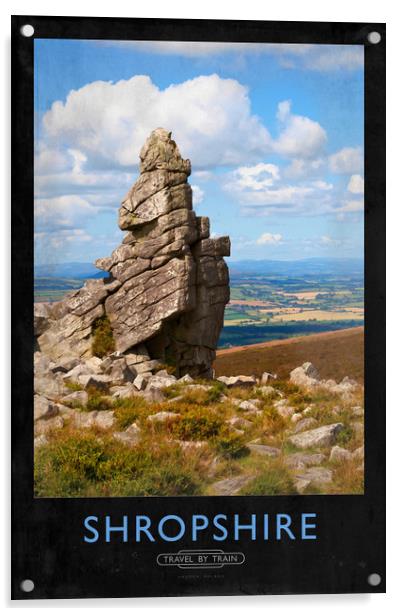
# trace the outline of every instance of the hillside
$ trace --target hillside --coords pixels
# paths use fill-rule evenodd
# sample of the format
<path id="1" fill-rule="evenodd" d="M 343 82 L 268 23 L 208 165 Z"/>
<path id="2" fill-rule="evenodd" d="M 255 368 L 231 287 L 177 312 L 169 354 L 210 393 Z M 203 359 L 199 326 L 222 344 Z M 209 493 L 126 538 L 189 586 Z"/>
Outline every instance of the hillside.
<path id="1" fill-rule="evenodd" d="M 259 375 L 265 371 L 278 374 L 279 378 L 287 378 L 291 370 L 309 360 L 316 366 L 323 378 L 339 380 L 346 375 L 363 383 L 364 373 L 364 327 L 355 327 L 339 331 L 322 333 L 240 347 L 235 347 L 218 351 L 215 366 L 217 376 L 232 374 Z"/>

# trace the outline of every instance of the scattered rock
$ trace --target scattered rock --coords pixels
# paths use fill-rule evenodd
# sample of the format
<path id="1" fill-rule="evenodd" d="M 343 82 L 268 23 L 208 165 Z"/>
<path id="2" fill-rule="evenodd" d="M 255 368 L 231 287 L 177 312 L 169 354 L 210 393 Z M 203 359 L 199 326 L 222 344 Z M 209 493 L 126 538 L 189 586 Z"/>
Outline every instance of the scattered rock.
<path id="1" fill-rule="evenodd" d="M 285 456 L 284 462 L 288 467 L 296 469 L 303 469 L 311 466 L 320 465 L 325 459 L 325 455 L 320 453 L 314 454 L 293 453 Z"/>
<path id="2" fill-rule="evenodd" d="M 315 419 L 311 417 L 307 417 L 298 422 L 292 432 L 296 434 L 313 428 L 318 425 L 318 421 Z"/>
<path id="3" fill-rule="evenodd" d="M 303 417 L 302 413 L 294 413 L 291 418 L 291 422 L 294 423 L 296 423 L 300 421 Z"/>
<path id="4" fill-rule="evenodd" d="M 260 380 L 260 384 L 263 386 L 264 386 L 270 381 L 278 379 L 276 374 L 272 374 L 268 372 L 263 372 Z"/>
<path id="5" fill-rule="evenodd" d="M 364 460 L 364 446 L 361 446 L 353 451 L 352 455 L 354 459 L 360 460 Z"/>
<path id="6" fill-rule="evenodd" d="M 122 358 L 116 359 L 104 368 L 103 367 L 104 362 L 102 362 L 102 366 L 103 370 L 106 375 L 110 376 L 113 382 L 123 384 L 132 381 L 134 377 L 134 373 L 126 363 L 126 360 L 123 356 Z"/>
<path id="7" fill-rule="evenodd" d="M 113 398 L 130 398 L 138 395 L 138 389 L 132 384 L 130 383 L 124 386 L 116 386 L 109 388 Z"/>
<path id="8" fill-rule="evenodd" d="M 257 379 L 253 376 L 249 376 L 240 375 L 236 376 L 229 376 L 231 377 L 222 376 L 217 378 L 218 381 L 224 383 L 228 388 L 237 387 L 252 387 L 257 384 Z"/>
<path id="9" fill-rule="evenodd" d="M 343 427 L 343 423 L 334 423 L 310 430 L 288 437 L 289 442 L 298 447 L 304 449 L 312 447 L 328 447 L 335 444 L 337 434 Z"/>
<path id="10" fill-rule="evenodd" d="M 44 333 L 49 326 L 50 310 L 49 304 L 42 302 L 35 302 L 34 305 L 34 336 L 37 337 Z"/>
<path id="11" fill-rule="evenodd" d="M 48 375 L 50 371 L 50 365 L 51 363 L 48 357 L 47 358 L 44 354 L 37 351 L 34 354 L 34 371 L 36 376 L 43 375 Z"/>
<path id="12" fill-rule="evenodd" d="M 34 448 L 36 449 L 43 446 L 48 444 L 48 439 L 44 433 L 43 433 L 38 436 L 34 438 Z"/>
<path id="13" fill-rule="evenodd" d="M 156 360 L 149 360 L 144 362 L 130 366 L 131 370 L 136 374 L 140 374 L 144 375 L 149 373 L 152 374 L 152 371 L 157 369 L 160 365 L 160 362 Z"/>
<path id="14" fill-rule="evenodd" d="M 208 447 L 208 442 L 206 441 L 191 441 L 175 440 L 174 442 L 179 445 L 182 450 L 186 452 L 188 451 L 191 452 L 191 451 L 203 449 L 203 448 Z"/>
<path id="15" fill-rule="evenodd" d="M 50 376 L 35 376 L 34 381 L 34 393 L 43 396 L 50 398 L 58 398 L 65 395 L 69 393 L 70 389 L 69 391 L 66 387 L 62 379 L 59 379 L 58 375 Z"/>
<path id="16" fill-rule="evenodd" d="M 147 378 L 140 374 L 138 374 L 135 378 L 133 382 L 134 387 L 138 390 L 140 391 L 145 390 L 148 382 Z"/>
<path id="17" fill-rule="evenodd" d="M 225 421 L 228 424 L 232 427 L 240 429 L 248 429 L 253 426 L 253 423 L 250 421 L 241 417 L 239 417 L 235 416 Z"/>
<path id="18" fill-rule="evenodd" d="M 133 422 L 126 430 L 127 433 L 134 434 L 140 434 L 141 432 L 141 430 L 137 422 Z"/>
<path id="19" fill-rule="evenodd" d="M 70 371 L 75 367 L 80 364 L 79 358 L 70 355 L 68 356 L 62 356 L 57 362 L 53 370 L 55 372 L 59 372 L 66 373 Z"/>
<path id="20" fill-rule="evenodd" d="M 354 408 L 353 406 L 351 410 L 353 417 L 360 418 L 364 416 L 364 408 L 360 406 L 355 406 Z"/>
<path id="21" fill-rule="evenodd" d="M 291 371 L 290 376 L 290 381 L 295 384 L 304 387 L 313 387 L 317 385 L 319 378 L 319 374 L 317 370 L 311 362 L 305 362 L 302 366 L 298 367 Z"/>
<path id="22" fill-rule="evenodd" d="M 127 364 L 130 368 L 134 367 L 138 364 L 141 364 L 150 360 L 149 354 L 145 344 L 138 344 L 135 348 L 137 353 L 131 353 L 129 352 L 124 354 L 125 359 Z"/>
<path id="23" fill-rule="evenodd" d="M 57 405 L 53 403 L 43 396 L 39 395 L 34 395 L 34 420 L 48 419 L 57 415 L 59 411 Z"/>
<path id="24" fill-rule="evenodd" d="M 87 392 L 82 390 L 83 391 L 75 391 L 65 396 L 60 401 L 64 403 L 68 403 L 77 404 L 82 406 L 86 406 L 89 397 Z"/>
<path id="25" fill-rule="evenodd" d="M 85 365 L 87 369 L 87 373 L 96 374 L 101 374 L 102 372 L 102 364 L 103 364 L 102 360 L 98 357 L 93 356 L 95 357 L 91 357 L 85 361 Z"/>
<path id="26" fill-rule="evenodd" d="M 351 425 L 354 431 L 357 436 L 360 436 L 364 434 L 364 427 L 363 423 L 359 422 L 352 422 Z"/>
<path id="27" fill-rule="evenodd" d="M 345 449 L 336 445 L 332 447 L 330 454 L 329 460 L 332 462 L 340 462 L 347 461 L 352 459 L 352 453 Z"/>
<path id="28" fill-rule="evenodd" d="M 188 384 L 193 383 L 194 379 L 188 374 L 184 375 L 184 376 L 177 380 L 177 384 L 178 383 Z"/>
<path id="29" fill-rule="evenodd" d="M 295 479 L 296 487 L 299 492 L 302 492 L 311 487 L 318 487 L 323 484 L 327 484 L 332 482 L 332 471 L 323 467 L 313 467 L 306 469 L 296 475 Z"/>
<path id="30" fill-rule="evenodd" d="M 272 395 L 277 393 L 277 390 L 274 389 L 274 387 L 267 385 L 263 385 L 259 387 L 258 386 L 258 391 L 262 393 L 264 395 Z"/>
<path id="31" fill-rule="evenodd" d="M 147 384 L 146 389 L 149 390 L 152 388 L 158 389 L 162 389 L 170 386 L 176 383 L 176 378 L 172 375 L 164 374 L 155 375 L 149 378 Z"/>
<path id="32" fill-rule="evenodd" d="M 157 403 L 162 402 L 167 399 L 166 398 L 166 397 L 160 388 L 150 387 L 146 387 L 148 388 L 144 391 L 139 392 L 141 396 L 147 400 L 149 402 Z"/>
<path id="33" fill-rule="evenodd" d="M 245 400 L 245 401 L 240 402 L 239 406 L 238 404 L 239 409 L 250 412 L 256 413 L 260 412 L 254 401 L 249 400 Z"/>
<path id="34" fill-rule="evenodd" d="M 287 400 L 286 399 L 282 399 L 273 403 L 274 408 L 275 408 L 279 415 L 280 415 L 285 418 L 291 417 L 295 412 L 295 411 L 294 407 L 290 406 L 289 405 Z"/>
<path id="35" fill-rule="evenodd" d="M 259 455 L 271 457 L 278 457 L 280 454 L 280 449 L 274 447 L 266 446 L 268 445 L 256 444 L 252 442 L 251 442 L 247 444 L 247 445 L 251 452 L 255 453 Z"/>
<path id="36" fill-rule="evenodd" d="M 234 495 L 237 493 L 245 486 L 254 479 L 256 475 L 240 475 L 240 476 L 223 479 L 212 484 L 211 489 L 212 493 L 218 496 L 229 496 Z"/>
<path id="37" fill-rule="evenodd" d="M 133 447 L 137 445 L 140 441 L 140 434 L 138 433 L 130 432 L 126 430 L 127 431 L 122 431 L 114 432 L 113 434 L 113 438 L 123 443 L 128 446 Z"/>
<path id="38" fill-rule="evenodd" d="M 35 422 L 34 428 L 35 436 L 44 435 L 49 433 L 49 432 L 63 428 L 64 424 L 64 419 L 59 415 L 48 419 L 40 419 Z"/>
<path id="39" fill-rule="evenodd" d="M 113 411 L 108 411 L 96 411 L 96 414 L 94 418 L 94 424 L 98 427 L 104 429 L 108 429 L 113 427 L 116 423 L 116 419 Z"/>
<path id="40" fill-rule="evenodd" d="M 355 391 L 358 387 L 358 383 L 349 377 L 345 377 L 339 384 L 332 380 L 320 381 L 319 385 L 323 388 L 334 394 L 342 395 L 343 398 L 347 400 L 350 394 Z"/>
<path id="41" fill-rule="evenodd" d="M 83 388 L 92 388 L 96 389 L 100 391 L 107 391 L 110 385 L 112 384 L 113 380 L 110 376 L 106 375 L 98 374 L 97 375 L 93 374 L 94 375 L 79 375 L 78 380 L 79 384 L 81 384 Z"/>
<path id="42" fill-rule="evenodd" d="M 78 382 L 78 380 L 79 376 L 83 375 L 87 375 L 91 373 L 89 367 L 84 364 L 79 363 L 75 366 L 69 371 L 62 376 L 64 382 L 65 381 L 74 382 Z"/>
<path id="43" fill-rule="evenodd" d="M 164 423 L 170 421 L 175 420 L 181 417 L 182 416 L 178 413 L 170 412 L 166 411 L 162 411 L 152 415 L 147 416 L 147 421 L 153 423 Z"/>

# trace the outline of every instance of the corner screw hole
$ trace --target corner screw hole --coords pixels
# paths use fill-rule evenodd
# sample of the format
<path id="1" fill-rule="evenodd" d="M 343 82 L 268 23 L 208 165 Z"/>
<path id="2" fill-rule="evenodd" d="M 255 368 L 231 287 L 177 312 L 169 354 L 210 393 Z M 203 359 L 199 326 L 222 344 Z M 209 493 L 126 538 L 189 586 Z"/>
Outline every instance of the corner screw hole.
<path id="1" fill-rule="evenodd" d="M 374 45 L 378 44 L 381 40 L 381 35 L 380 33 L 376 31 L 373 31 L 368 34 L 367 38 L 370 43 Z"/>
<path id="2" fill-rule="evenodd" d="M 25 37 L 32 37 L 34 33 L 34 30 L 33 26 L 29 24 L 24 24 L 20 29 L 21 34 Z"/>
<path id="3" fill-rule="evenodd" d="M 368 576 L 368 584 L 371 586 L 378 586 L 381 582 L 381 577 L 380 575 L 376 573 L 373 573 Z"/>
<path id="4" fill-rule="evenodd" d="M 20 586 L 22 591 L 27 593 L 32 592 L 35 586 L 33 581 L 29 579 L 26 579 L 22 581 Z"/>

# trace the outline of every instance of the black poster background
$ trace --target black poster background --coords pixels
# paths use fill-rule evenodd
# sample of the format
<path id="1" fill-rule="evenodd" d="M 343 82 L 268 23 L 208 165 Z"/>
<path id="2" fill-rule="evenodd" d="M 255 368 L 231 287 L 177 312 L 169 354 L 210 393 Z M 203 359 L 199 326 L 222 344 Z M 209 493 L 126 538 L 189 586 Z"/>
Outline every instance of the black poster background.
<path id="1" fill-rule="evenodd" d="M 385 592 L 385 24 L 184 20 L 14 16 L 12 22 L 12 409 L 12 594 L 13 599 L 260 594 Z M 365 494 L 356 496 L 316 496 L 42 499 L 33 499 L 33 102 L 33 39 L 21 36 L 20 26 L 32 24 L 37 38 L 165 40 L 239 42 L 365 44 L 365 442 Z M 118 525 L 122 516 L 147 515 L 156 520 L 165 515 L 176 514 L 189 522 L 192 515 L 239 514 L 246 519 L 251 513 L 276 515 L 283 512 L 295 517 L 301 512 L 316 512 L 318 524 L 316 541 L 251 541 L 247 532 L 239 541 L 228 540 L 218 544 L 206 535 L 195 546 L 190 536 L 175 543 L 121 543 L 118 538 L 107 545 L 102 541 L 92 544 L 83 543 L 83 520 L 87 515 L 110 516 Z M 157 554 L 195 548 L 245 552 L 244 565 L 192 571 L 156 565 Z M 36 585 L 32 593 L 24 593 L 19 586 L 24 579 L 32 579 Z M 382 581 L 376 588 L 369 585 L 366 578 L 372 573 L 380 573 Z M 366 35 L 375 30 L 381 34 L 381 44 L 371 45 Z"/>

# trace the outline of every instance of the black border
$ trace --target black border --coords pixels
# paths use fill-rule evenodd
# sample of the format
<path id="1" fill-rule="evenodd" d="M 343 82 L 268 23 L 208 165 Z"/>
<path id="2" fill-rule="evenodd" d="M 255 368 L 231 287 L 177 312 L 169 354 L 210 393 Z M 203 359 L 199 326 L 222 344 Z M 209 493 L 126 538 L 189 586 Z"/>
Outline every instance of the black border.
<path id="1" fill-rule="evenodd" d="M 385 23 L 329 23 L 67 17 L 12 16 L 12 440 L 12 599 L 267 594 L 347 593 L 385 592 Z M 222 497 L 91 499 L 33 499 L 32 405 L 33 377 L 32 363 L 33 237 L 33 39 L 20 35 L 20 26 L 32 23 L 37 38 L 103 39 L 346 44 L 365 45 L 365 321 L 366 445 L 365 495 L 359 496 Z M 319 541 L 258 543 L 247 539 L 216 544 L 208 540 L 196 545 L 200 548 L 220 548 L 230 551 L 244 551 L 247 563 L 240 567 L 227 567 L 216 575 L 192 577 L 175 568 L 159 568 L 155 563 L 157 553 L 195 547 L 190 541 L 171 544 L 84 544 L 82 540 L 82 520 L 87 515 L 113 515 L 149 513 L 155 517 L 178 512 L 186 520 L 194 513 L 214 514 L 219 511 L 229 514 L 317 512 Z M 380 573 L 382 580 L 378 587 L 369 587 L 366 577 L 373 572 Z M 35 580 L 33 593 L 23 593 L 19 584 L 26 578 Z M 383 39 L 377 46 L 367 43 L 367 34 L 377 30 Z"/>

